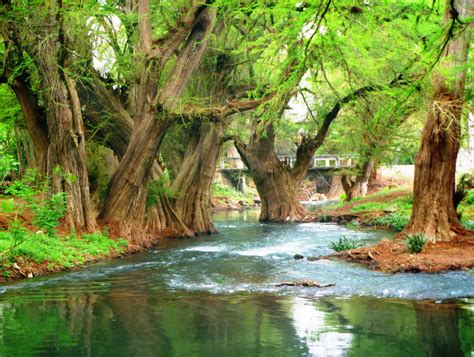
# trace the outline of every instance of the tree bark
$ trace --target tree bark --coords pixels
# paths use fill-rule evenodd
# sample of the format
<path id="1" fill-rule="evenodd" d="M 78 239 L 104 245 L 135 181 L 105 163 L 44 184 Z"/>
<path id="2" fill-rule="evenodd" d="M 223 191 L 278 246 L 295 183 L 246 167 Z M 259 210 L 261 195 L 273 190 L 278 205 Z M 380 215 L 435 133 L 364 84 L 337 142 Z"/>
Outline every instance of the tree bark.
<path id="1" fill-rule="evenodd" d="M 147 185 L 151 177 L 151 169 L 158 152 L 161 141 L 170 123 L 170 119 L 165 115 L 165 110 L 176 106 L 176 100 L 181 94 L 195 69 L 201 61 L 209 41 L 209 35 L 214 25 L 216 13 L 216 8 L 200 5 L 195 9 L 187 37 L 168 78 L 159 92 L 157 88 L 162 67 L 167 62 L 163 54 L 168 48 L 161 49 L 159 57 L 154 57 L 149 21 L 149 0 L 139 1 L 138 13 L 139 11 L 140 49 L 143 56 L 142 71 L 136 103 L 135 123 L 127 149 L 110 183 L 105 201 L 100 217 L 106 221 L 113 221 L 120 222 L 124 234 L 128 236 L 134 235 L 137 240 L 144 233 L 144 221 L 147 189 Z"/>
<path id="2" fill-rule="evenodd" d="M 44 22 L 49 21 L 48 26 L 42 26 L 40 33 L 34 40 L 34 50 L 41 82 L 43 99 L 47 110 L 46 115 L 49 139 L 47 154 L 47 171 L 51 186 L 52 193 L 64 192 L 66 196 L 66 222 L 72 228 L 93 231 L 96 227 L 95 217 L 90 198 L 88 175 L 86 163 L 85 140 L 80 101 L 77 95 L 74 82 L 66 73 L 64 69 L 67 49 L 65 49 L 64 30 L 61 26 L 62 21 L 58 21 L 58 15 L 62 10 L 58 4 L 51 4 L 49 15 L 41 20 Z"/>
<path id="3" fill-rule="evenodd" d="M 47 166 L 48 134 L 46 116 L 43 109 L 39 105 L 39 99 L 26 83 L 21 78 L 17 78 L 12 82 L 11 87 L 18 99 L 29 135 L 33 144 L 34 152 L 29 163 L 33 167 L 37 168 L 40 174 L 46 174 Z"/>
<path id="4" fill-rule="evenodd" d="M 86 122 L 91 128 L 91 130 L 96 130 L 100 138 L 107 146 L 111 148 L 120 159 L 124 157 L 133 129 L 133 120 L 119 99 L 110 92 L 102 83 L 98 78 L 93 77 L 93 81 L 86 83 L 81 88 L 80 94 L 85 104 L 85 112 Z M 177 235 L 188 236 L 192 236 L 193 232 L 187 227 L 179 216 L 175 211 L 170 199 L 163 193 L 158 193 L 155 204 L 145 208 L 145 225 L 150 232 L 157 232 L 170 229 Z M 162 176 L 162 169 L 155 159 L 151 169 L 151 181 L 159 180 Z"/>
<path id="5" fill-rule="evenodd" d="M 373 165 L 371 160 L 367 160 L 362 164 L 361 172 L 357 175 L 355 177 L 347 174 L 346 175 L 342 175 L 341 180 L 342 186 L 344 190 L 346 196 L 345 201 L 348 202 L 355 198 L 360 196 L 364 197 L 367 193 L 369 180 L 372 170 Z"/>
<path id="6" fill-rule="evenodd" d="M 342 185 L 341 178 L 340 176 L 333 175 L 331 176 L 329 192 L 325 196 L 329 199 L 339 199 L 339 198 L 343 191 Z"/>
<path id="7" fill-rule="evenodd" d="M 266 125 L 266 135 L 261 135 L 255 131 L 248 145 L 246 145 L 236 140 L 234 143 L 242 158 L 248 167 L 255 184 L 261 200 L 261 206 L 260 221 L 269 222 L 275 222 L 296 221 L 302 220 L 310 214 L 302 205 L 297 198 L 296 193 L 296 187 L 288 167 L 278 159 L 274 145 L 274 126 L 270 123 Z"/>
<path id="8" fill-rule="evenodd" d="M 224 137 L 224 124 L 221 122 L 213 123 L 207 122 L 201 124 L 197 132 L 188 144 L 183 163 L 176 179 L 172 187 L 175 191 L 177 195 L 175 202 L 175 207 L 177 212 L 182 218 L 185 224 L 193 229 L 196 233 L 205 234 L 218 233 L 211 219 L 211 207 L 210 203 L 211 197 L 210 191 Z"/>
<path id="9" fill-rule="evenodd" d="M 415 165 L 414 200 L 411 218 L 403 233 L 420 233 L 424 235 L 431 241 L 450 241 L 463 229 L 459 222 L 454 205 L 456 158 L 459 149 L 461 118 L 464 96 L 464 89 L 466 70 L 456 73 L 456 77 L 451 83 L 438 69 L 433 75 L 433 82 L 434 92 L 421 138 L 421 146 L 417 155 Z M 472 23 L 457 39 L 450 39 L 445 49 L 440 67 L 453 70 L 466 64 L 472 27 Z M 461 20 L 472 16 L 474 9 L 474 0 L 456 0 L 452 2 L 448 1 L 445 22 L 450 28 L 449 36 L 453 36 L 452 30 L 459 17 Z"/>

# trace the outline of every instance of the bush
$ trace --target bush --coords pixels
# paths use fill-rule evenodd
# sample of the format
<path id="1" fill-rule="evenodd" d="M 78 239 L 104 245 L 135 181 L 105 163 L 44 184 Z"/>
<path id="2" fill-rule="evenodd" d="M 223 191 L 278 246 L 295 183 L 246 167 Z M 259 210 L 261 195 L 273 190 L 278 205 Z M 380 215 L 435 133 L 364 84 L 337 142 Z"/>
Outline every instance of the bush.
<path id="1" fill-rule="evenodd" d="M 406 238 L 406 246 L 409 252 L 413 254 L 414 253 L 420 253 L 427 242 L 426 238 L 423 234 L 419 233 L 415 233 L 417 234 L 408 234 Z"/>
<path id="2" fill-rule="evenodd" d="M 336 241 L 330 243 L 330 248 L 336 251 L 337 252 L 358 248 L 358 245 L 353 241 L 344 236 L 342 236 Z"/>
<path id="3" fill-rule="evenodd" d="M 59 224 L 59 219 L 63 217 L 65 213 L 66 209 L 66 193 L 57 193 L 44 200 L 39 203 L 30 203 L 31 208 L 35 214 L 33 222 L 37 227 L 45 230 L 48 235 L 54 236 L 56 232 L 55 233 L 55 229 Z"/>
<path id="4" fill-rule="evenodd" d="M 474 230 L 474 221 L 470 220 L 461 220 L 461 223 L 465 228 L 470 230 Z"/>
<path id="5" fill-rule="evenodd" d="M 397 212 L 394 212 L 387 215 L 376 217 L 375 218 L 371 220 L 370 224 L 374 226 L 386 226 L 391 227 L 398 231 L 402 231 L 404 227 L 408 224 L 409 218 L 407 215 L 404 215 Z"/>
<path id="6" fill-rule="evenodd" d="M 466 199 L 465 197 L 467 203 L 471 205 L 474 205 L 474 189 L 472 190 L 467 191 L 467 192 Z"/>

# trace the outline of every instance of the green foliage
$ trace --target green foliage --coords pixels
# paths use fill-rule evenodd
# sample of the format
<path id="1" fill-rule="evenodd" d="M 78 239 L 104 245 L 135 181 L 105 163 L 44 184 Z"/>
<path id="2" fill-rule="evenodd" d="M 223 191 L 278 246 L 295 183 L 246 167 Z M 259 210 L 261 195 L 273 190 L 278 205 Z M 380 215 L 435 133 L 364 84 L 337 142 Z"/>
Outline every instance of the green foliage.
<path id="1" fill-rule="evenodd" d="M 174 198 L 176 194 L 172 188 L 170 182 L 169 176 L 166 171 L 158 180 L 153 181 L 148 184 L 148 189 L 146 205 L 149 207 L 157 204 L 159 196 L 162 195 L 170 198 Z"/>
<path id="2" fill-rule="evenodd" d="M 461 224 L 467 229 L 472 230 L 474 230 L 474 220 L 461 220 Z"/>
<path id="3" fill-rule="evenodd" d="M 46 234 L 53 236 L 56 234 L 55 228 L 59 225 L 59 219 L 63 217 L 66 211 L 66 193 L 57 193 L 52 195 L 48 198 L 42 200 L 38 202 L 32 202 L 29 207 L 34 211 L 34 216 L 33 223 L 39 228 L 45 230 Z"/>
<path id="4" fill-rule="evenodd" d="M 405 241 L 406 246 L 409 253 L 413 254 L 420 253 L 427 242 L 426 238 L 423 234 L 419 233 L 414 233 L 416 234 L 408 234 Z"/>
<path id="5" fill-rule="evenodd" d="M 20 180 L 16 180 L 12 182 L 10 186 L 5 189 L 5 193 L 14 197 L 18 197 L 28 199 L 42 192 L 46 191 L 47 187 L 46 183 L 41 183 L 36 170 L 29 169 L 23 176 Z"/>
<path id="6" fill-rule="evenodd" d="M 121 253 L 127 245 L 127 241 L 122 239 L 115 241 L 100 233 L 84 234 L 80 237 L 75 234 L 65 237 L 54 237 L 38 233 L 37 234 L 29 232 L 25 229 L 20 227 L 16 230 L 12 230 L 0 232 L 0 251 L 5 251 L 11 249 L 4 256 L 5 261 L 19 257 L 30 259 L 38 264 L 49 262 L 51 268 L 70 268 L 74 266 L 85 262 L 92 257 L 98 257 L 107 255 L 113 252 Z M 10 249 L 12 246 L 21 239 L 22 244 Z"/>
<path id="7" fill-rule="evenodd" d="M 28 230 L 22 227 L 18 221 L 10 221 L 9 224 L 9 231 L 8 229 L 9 237 L 9 242 L 8 246 L 1 250 L 0 257 L 3 257 L 14 250 L 14 249 L 27 240 L 28 236 Z"/>
<path id="8" fill-rule="evenodd" d="M 211 191 L 212 197 L 222 197 L 229 198 L 236 201 L 245 201 L 249 203 L 253 203 L 253 196 L 251 192 L 246 192 L 245 194 L 237 190 L 232 187 L 218 182 L 214 182 L 211 187 Z"/>
<path id="9" fill-rule="evenodd" d="M 408 223 L 410 217 L 407 215 L 401 214 L 397 212 L 394 212 L 389 214 L 377 217 L 371 220 L 370 224 L 374 226 L 385 226 L 393 228 L 398 231 L 402 231 L 403 229 Z"/>
<path id="10" fill-rule="evenodd" d="M 8 214 L 13 212 L 16 211 L 17 208 L 13 199 L 14 198 L 9 198 L 11 199 L 4 199 L 0 201 L 0 212 L 4 214 Z"/>
<path id="11" fill-rule="evenodd" d="M 8 176 L 17 169 L 18 163 L 13 155 L 6 153 L 5 152 L 2 156 L 0 152 L 0 185 L 3 184 L 3 183 Z"/>
<path id="12" fill-rule="evenodd" d="M 470 189 L 472 190 L 468 190 L 465 199 L 466 203 L 470 205 L 474 205 L 474 189 Z"/>
<path id="13" fill-rule="evenodd" d="M 342 236 L 336 241 L 330 243 L 330 248 L 336 251 L 337 252 L 354 249 L 358 248 L 358 244 L 355 242 L 344 236 Z"/>

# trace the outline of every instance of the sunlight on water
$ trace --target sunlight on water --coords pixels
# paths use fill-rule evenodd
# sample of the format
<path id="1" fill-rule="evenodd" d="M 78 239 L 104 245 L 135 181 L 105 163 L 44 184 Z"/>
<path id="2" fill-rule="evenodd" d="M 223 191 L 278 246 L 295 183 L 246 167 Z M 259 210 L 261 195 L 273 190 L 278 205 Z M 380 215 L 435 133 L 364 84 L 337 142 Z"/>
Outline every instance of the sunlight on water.
<path id="1" fill-rule="evenodd" d="M 389 356 L 471 355 L 474 350 L 474 278 L 473 272 L 452 272 L 440 274 L 386 274 L 372 271 L 357 265 L 324 259 L 313 261 L 293 259 L 294 254 L 317 257 L 332 253 L 329 244 L 343 235 L 364 244 L 370 244 L 392 235 L 386 232 L 353 230 L 333 224 L 312 223 L 279 225 L 258 223 L 256 212 L 220 213 L 215 217 L 220 234 L 189 239 L 169 240 L 152 251 L 94 265 L 80 270 L 8 284 L 0 287 L 0 355 L 60 354 L 65 355 L 170 355 L 241 356 L 248 355 L 297 356 L 367 356 L 381 350 Z M 307 279 L 336 285 L 324 288 L 276 287 L 279 282 Z"/>

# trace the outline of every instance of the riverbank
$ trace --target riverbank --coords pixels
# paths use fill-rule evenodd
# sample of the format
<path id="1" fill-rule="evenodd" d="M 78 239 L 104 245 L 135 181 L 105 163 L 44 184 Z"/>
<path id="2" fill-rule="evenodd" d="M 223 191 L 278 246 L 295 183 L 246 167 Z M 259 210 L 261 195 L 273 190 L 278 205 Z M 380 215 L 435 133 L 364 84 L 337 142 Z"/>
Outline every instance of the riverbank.
<path id="1" fill-rule="evenodd" d="M 13 196 L 3 196 L 0 200 L 0 282 L 4 282 L 35 277 L 68 270 L 73 270 L 103 260 L 116 258 L 145 250 L 167 237 L 172 232 L 165 232 L 141 245 L 137 242 L 132 243 L 120 237 L 117 229 L 100 223 L 96 232 L 78 232 L 69 230 L 62 218 L 64 209 L 60 197 L 54 197 L 45 199 L 35 192 L 28 194 L 21 192 L 22 197 Z"/>
<path id="2" fill-rule="evenodd" d="M 474 205 L 465 198 L 458 208 L 458 212 L 462 215 L 461 221 L 466 229 L 459 232 L 457 236 L 450 242 L 427 243 L 419 254 L 410 254 L 407 249 L 405 238 L 397 234 L 392 240 L 385 240 L 373 246 L 356 248 L 336 253 L 331 256 L 345 261 L 358 263 L 380 271 L 392 273 L 403 272 L 427 272 L 431 273 L 452 270 L 472 269 L 474 265 Z M 325 222 L 335 222 L 355 226 L 367 226 L 401 232 L 409 220 L 413 201 L 410 189 L 405 187 L 394 189 L 384 190 L 364 198 L 360 198 L 348 203 L 341 202 L 321 209 L 315 212 L 319 220 Z"/>

